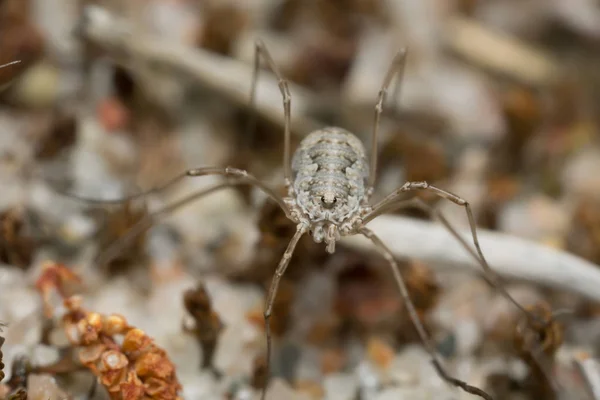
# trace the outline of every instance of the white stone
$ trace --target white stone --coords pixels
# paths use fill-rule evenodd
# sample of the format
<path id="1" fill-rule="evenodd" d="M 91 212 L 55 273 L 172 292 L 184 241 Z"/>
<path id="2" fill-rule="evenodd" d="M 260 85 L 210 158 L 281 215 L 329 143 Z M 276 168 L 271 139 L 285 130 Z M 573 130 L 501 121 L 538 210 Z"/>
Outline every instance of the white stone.
<path id="1" fill-rule="evenodd" d="M 275 378 L 270 382 L 266 395 L 266 400 L 309 400 L 308 395 L 298 393 L 291 388 L 289 386 L 286 382 L 281 379 Z"/>
<path id="2" fill-rule="evenodd" d="M 62 400 L 70 397 L 65 392 L 61 390 L 52 376 L 48 375 L 39 375 L 33 374 L 29 376 L 28 383 L 28 400 Z"/>
<path id="3" fill-rule="evenodd" d="M 30 359 L 33 365 L 48 365 L 58 361 L 59 357 L 59 353 L 57 348 L 53 346 L 39 345 L 33 349 Z"/>
<path id="4" fill-rule="evenodd" d="M 478 322 L 473 318 L 465 318 L 456 322 L 454 330 L 456 341 L 456 350 L 458 355 L 470 355 L 481 343 L 483 339 L 483 334 Z"/>
<path id="5" fill-rule="evenodd" d="M 358 388 L 358 383 L 352 375 L 341 373 L 334 373 L 336 374 L 331 374 L 325 377 L 324 382 L 324 387 L 327 400 L 351 400 L 355 399 Z"/>
<path id="6" fill-rule="evenodd" d="M 576 196 L 592 196 L 597 199 L 600 199 L 600 174 L 593 173 L 600 170 L 600 148 L 596 147 L 585 146 L 577 153 L 568 159 L 566 164 L 561 173 L 561 182 L 566 192 Z"/>

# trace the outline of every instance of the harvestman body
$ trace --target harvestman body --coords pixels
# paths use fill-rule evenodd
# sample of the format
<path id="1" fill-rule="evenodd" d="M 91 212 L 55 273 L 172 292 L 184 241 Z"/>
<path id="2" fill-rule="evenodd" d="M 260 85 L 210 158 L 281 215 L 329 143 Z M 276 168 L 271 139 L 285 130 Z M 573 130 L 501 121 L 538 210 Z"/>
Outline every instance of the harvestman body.
<path id="1" fill-rule="evenodd" d="M 291 211 L 291 219 L 299 225 L 300 230 L 310 230 L 316 243 L 326 242 L 329 254 L 335 252 L 335 242 L 343 236 L 357 233 L 357 229 L 362 225 L 362 218 L 371 210 L 367 203 L 366 182 L 368 175 L 368 163 L 363 145 L 353 134 L 340 128 L 328 127 L 311 133 L 301 142 L 292 160 L 293 185 L 288 197 L 284 200 Z"/>
<path id="2" fill-rule="evenodd" d="M 146 229 L 156 217 L 164 215 L 183 205 L 217 190 L 235 185 L 253 185 L 259 188 L 280 206 L 290 220 L 297 224 L 296 232 L 290 241 L 278 265 L 268 292 L 264 314 L 267 344 L 267 371 L 270 365 L 271 345 L 270 319 L 280 280 L 284 274 L 298 242 L 304 234 L 310 233 L 316 243 L 324 242 L 329 253 L 334 253 L 336 242 L 343 236 L 360 234 L 368 238 L 383 257 L 388 261 L 410 317 L 422 341 L 432 358 L 432 362 L 437 372 L 445 381 L 470 393 L 491 400 L 491 396 L 482 390 L 453 377 L 446 372 L 432 342 L 420 321 L 396 262 L 390 250 L 365 224 L 387 211 L 410 207 L 418 207 L 437 218 L 481 266 L 486 274 L 486 279 L 530 319 L 535 317 L 531 315 L 509 295 L 487 263 L 479 246 L 473 215 L 468 202 L 460 197 L 424 182 L 408 182 L 374 205 L 369 203 L 376 179 L 377 141 L 380 115 L 388 88 L 397 71 L 401 82 L 407 51 L 403 49 L 397 53 L 385 77 L 376 103 L 370 160 L 361 141 L 352 133 L 338 127 L 329 127 L 313 132 L 303 139 L 290 162 L 291 122 L 290 102 L 291 98 L 287 82 L 282 77 L 264 44 L 259 40 L 255 46 L 254 69 L 250 99 L 251 108 L 255 108 L 255 93 L 261 55 L 265 59 L 270 69 L 275 73 L 282 96 L 285 116 L 283 157 L 285 185 L 289 195 L 283 198 L 265 184 L 244 170 L 228 167 L 203 167 L 189 170 L 160 187 L 122 199 L 109 201 L 84 199 L 96 203 L 118 203 L 165 189 L 185 178 L 209 175 L 221 175 L 227 177 L 227 182 L 215 185 L 181 200 L 158 211 L 138 223 L 123 237 L 107 249 L 99 258 L 109 258 L 121 249 L 139 233 Z M 475 250 L 471 248 L 440 212 L 418 198 L 402 199 L 404 193 L 418 190 L 427 190 L 464 208 L 468 218 Z M 265 399 L 266 383 L 260 399 Z"/>

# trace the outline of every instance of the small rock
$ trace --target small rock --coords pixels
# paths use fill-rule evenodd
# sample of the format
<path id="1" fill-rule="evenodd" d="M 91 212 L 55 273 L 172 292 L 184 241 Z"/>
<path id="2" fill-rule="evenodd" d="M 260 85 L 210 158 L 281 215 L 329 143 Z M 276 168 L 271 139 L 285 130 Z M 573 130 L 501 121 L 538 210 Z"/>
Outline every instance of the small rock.
<path id="1" fill-rule="evenodd" d="M 466 318 L 461 320 L 457 321 L 454 331 L 456 338 L 456 350 L 459 355 L 470 355 L 482 343 L 483 335 L 478 323 L 474 318 Z"/>
<path id="2" fill-rule="evenodd" d="M 57 348 L 53 346 L 38 345 L 34 349 L 31 355 L 30 360 L 33 365 L 49 365 L 59 360 L 59 353 Z"/>
<path id="3" fill-rule="evenodd" d="M 355 400 L 358 389 L 358 383 L 352 375 L 341 373 L 337 373 L 335 374 L 331 374 L 326 377 L 324 381 L 324 387 L 327 400 Z"/>
<path id="4" fill-rule="evenodd" d="M 360 398 L 368 399 L 372 399 L 377 392 L 381 382 L 376 370 L 373 365 L 368 362 L 362 361 L 358 366 L 355 372 L 356 378 L 358 382 L 360 394 Z"/>
<path id="5" fill-rule="evenodd" d="M 446 388 L 447 386 L 439 376 L 431 363 L 431 357 L 423 347 L 418 344 L 413 344 L 405 347 L 395 358 L 387 373 L 389 381 L 399 384 L 418 386 L 425 386 L 433 388 Z M 446 362 L 446 367 L 449 373 L 455 373 Z"/>
<path id="6" fill-rule="evenodd" d="M 49 375 L 37 375 L 33 374 L 29 376 L 28 385 L 28 400 L 60 400 L 68 398 L 70 397 L 59 388 L 54 378 Z"/>
<path id="7" fill-rule="evenodd" d="M 255 352 L 249 343 L 255 342 L 257 337 L 260 336 L 257 330 L 244 320 L 226 326 L 220 336 L 214 355 L 213 364 L 216 369 L 228 375 L 235 375 L 239 374 L 246 375 L 251 375 L 252 366 Z"/>
<path id="8" fill-rule="evenodd" d="M 568 232 L 569 222 L 569 218 L 564 207 L 558 202 L 546 196 L 541 195 L 537 195 L 529 198 L 520 198 L 510 202 L 499 212 L 499 219 L 498 223 L 500 231 L 536 241 L 541 241 L 556 237 L 562 237 Z"/>
<path id="9" fill-rule="evenodd" d="M 217 393 L 218 391 L 216 382 L 212 372 L 203 372 L 199 373 L 196 369 L 198 364 L 193 364 L 196 373 L 187 377 L 181 377 L 181 381 L 183 388 L 183 397 L 186 399 L 209 400 L 218 399 Z"/>
<path id="10" fill-rule="evenodd" d="M 600 170 L 600 149 L 595 147 L 586 147 L 580 151 L 568 160 L 562 171 L 561 182 L 566 192 L 576 196 L 588 196 L 595 199 L 600 199 L 600 175 L 590 172 Z"/>
<path id="11" fill-rule="evenodd" d="M 308 395 L 312 399 L 322 399 L 325 393 L 324 389 L 318 382 L 311 380 L 297 380 L 294 385 L 297 391 L 300 393 Z"/>
<path id="12" fill-rule="evenodd" d="M 429 393 L 421 388 L 417 387 L 413 387 L 403 388 L 395 387 L 397 388 L 391 388 L 385 389 L 377 395 L 374 399 L 377 400 L 426 400 L 433 399 Z"/>
<path id="13" fill-rule="evenodd" d="M 273 379 L 268 388 L 266 395 L 266 400 L 308 400 L 311 398 L 307 395 L 301 394 L 293 390 L 290 386 L 281 379 L 276 378 Z"/>
<path id="14" fill-rule="evenodd" d="M 58 101 L 59 87 L 59 70 L 54 66 L 47 62 L 42 62 L 28 69 L 24 74 L 14 85 L 14 94 L 16 101 L 30 107 L 40 108 L 51 107 Z"/>
<path id="15" fill-rule="evenodd" d="M 373 337 L 368 340 L 367 347 L 367 355 L 370 361 L 378 367 L 383 369 L 387 369 L 391 364 L 395 356 L 395 352 L 391 345 L 380 339 L 381 338 Z"/>

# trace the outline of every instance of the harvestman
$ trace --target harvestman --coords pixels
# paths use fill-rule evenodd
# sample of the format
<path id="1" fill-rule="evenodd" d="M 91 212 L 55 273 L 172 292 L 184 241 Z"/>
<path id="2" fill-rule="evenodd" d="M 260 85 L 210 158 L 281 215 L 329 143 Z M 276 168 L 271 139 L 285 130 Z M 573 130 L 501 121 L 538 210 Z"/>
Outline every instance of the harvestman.
<path id="1" fill-rule="evenodd" d="M 397 73 L 399 86 L 404 71 L 407 49 L 402 49 L 396 54 L 386 74 L 376 102 L 369 162 L 363 143 L 353 134 L 339 127 L 328 127 L 313 132 L 303 139 L 292 158 L 291 153 L 291 96 L 287 82 L 282 76 L 263 42 L 257 41 L 255 47 L 253 75 L 250 97 L 250 109 L 255 110 L 255 96 L 261 55 L 278 80 L 278 85 L 283 98 L 284 116 L 284 149 L 283 156 L 284 180 L 288 195 L 284 199 L 264 183 L 244 170 L 230 167 L 206 167 L 191 169 L 156 188 L 117 200 L 82 199 L 94 203 L 118 203 L 161 191 L 187 177 L 218 175 L 226 177 L 227 181 L 191 195 L 152 214 L 132 227 L 130 231 L 108 248 L 101 256 L 108 258 L 151 224 L 151 219 L 168 213 L 179 207 L 211 192 L 235 185 L 252 185 L 257 187 L 278 204 L 288 218 L 298 226 L 278 265 L 268 292 L 264 313 L 267 345 L 267 372 L 270 368 L 271 348 L 270 319 L 280 280 L 284 274 L 298 242 L 304 234 L 309 233 L 317 243 L 325 242 L 328 253 L 334 253 L 336 243 L 341 237 L 358 234 L 363 235 L 371 241 L 379 253 L 388 261 L 407 310 L 421 340 L 429 353 L 437 373 L 447 382 L 469 393 L 491 400 L 491 396 L 484 391 L 452 376 L 446 372 L 432 342 L 419 319 L 392 252 L 366 225 L 378 216 L 390 211 L 411 207 L 417 207 L 440 220 L 450 233 L 483 268 L 486 280 L 498 290 L 530 319 L 536 319 L 511 297 L 486 261 L 479 244 L 473 214 L 467 201 L 456 195 L 424 182 L 407 182 L 373 206 L 369 202 L 376 181 L 377 147 L 379 123 L 384 101 L 392 79 Z M 441 213 L 419 198 L 401 199 L 404 193 L 425 190 L 465 208 L 475 251 Z M 266 383 L 260 398 L 264 400 L 266 392 Z"/>

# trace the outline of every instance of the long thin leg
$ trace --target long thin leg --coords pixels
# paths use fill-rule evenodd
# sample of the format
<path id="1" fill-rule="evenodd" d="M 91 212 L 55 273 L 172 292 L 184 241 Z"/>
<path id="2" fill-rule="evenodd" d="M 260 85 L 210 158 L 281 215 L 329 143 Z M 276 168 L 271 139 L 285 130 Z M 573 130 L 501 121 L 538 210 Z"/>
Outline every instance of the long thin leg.
<path id="1" fill-rule="evenodd" d="M 242 184 L 249 184 L 241 180 L 234 180 L 230 182 L 220 183 L 191 194 L 173 203 L 146 216 L 134 224 L 125 234 L 109 244 L 105 250 L 96 257 L 95 263 L 102 265 L 109 262 L 113 259 L 120 253 L 139 235 L 151 227 L 153 223 L 157 221 L 158 218 L 163 217 L 176 210 L 202 197 L 219 190 L 229 187 Z"/>
<path id="2" fill-rule="evenodd" d="M 377 216 L 382 215 L 392 210 L 397 211 L 402 209 L 414 207 L 418 208 L 429 216 L 437 218 L 457 241 L 464 246 L 464 240 L 458 232 L 441 212 L 419 198 L 415 197 L 413 198 L 391 201 L 379 208 Z M 481 262 L 476 253 L 468 247 L 467 250 L 472 257 L 479 263 Z M 483 272 L 482 277 L 488 282 L 490 286 L 495 287 L 493 281 Z M 370 217 L 362 224 L 365 224 L 375 219 Z"/>
<path id="3" fill-rule="evenodd" d="M 266 359 L 267 363 L 266 368 L 266 377 L 264 386 L 261 395 L 261 400 L 265 399 L 266 392 L 268 384 L 270 372 L 271 346 L 270 319 L 274 302 L 280 281 L 286 270 L 296 246 L 302 236 L 308 229 L 309 227 L 299 224 L 296 232 L 290 241 L 279 263 L 268 292 L 264 314 L 267 345 L 267 354 Z"/>
<path id="4" fill-rule="evenodd" d="M 173 186 L 188 177 L 195 177 L 211 175 L 221 175 L 230 178 L 238 179 L 248 184 L 256 186 L 278 204 L 284 211 L 289 218 L 290 213 L 287 206 L 280 195 L 279 195 L 268 186 L 246 171 L 231 167 L 203 167 L 191 169 L 173 178 L 162 185 L 144 192 L 138 193 L 118 199 L 106 200 L 102 200 L 75 195 L 61 190 L 55 187 L 53 189 L 62 195 L 71 198 L 88 203 L 95 204 L 119 204 L 155 193 L 159 193 Z"/>
<path id="5" fill-rule="evenodd" d="M 253 115 L 249 122 L 248 128 L 249 132 L 253 132 L 255 125 L 256 103 L 255 99 L 256 89 L 260 64 L 260 56 L 262 55 L 271 71 L 275 74 L 278 80 L 278 85 L 283 98 L 284 116 L 284 151 L 283 160 L 284 176 L 286 187 L 290 185 L 292 176 L 290 159 L 291 155 L 291 94 L 289 90 L 288 82 L 283 77 L 274 61 L 262 40 L 257 40 L 255 44 L 254 67 L 251 87 L 249 107 Z"/>
<path id="6" fill-rule="evenodd" d="M 0 68 L 2 68 L 17 64 L 18 64 L 22 61 L 19 60 L 18 61 L 14 61 L 1 65 L 0 64 Z"/>
<path id="7" fill-rule="evenodd" d="M 374 189 L 377 174 L 378 148 L 378 136 L 380 121 L 380 117 L 383 110 L 383 104 L 390 84 L 396 72 L 398 72 L 398 80 L 400 81 L 404 73 L 407 53 L 407 48 L 402 48 L 395 56 L 387 72 L 378 95 L 378 100 L 375 107 L 374 123 L 372 137 L 370 163 L 370 173 L 368 183 L 368 195 L 370 196 Z M 396 92 L 400 91 L 399 90 L 400 83 L 398 83 Z"/>
<path id="8" fill-rule="evenodd" d="M 475 254 L 471 248 L 465 240 L 448 222 L 441 214 L 440 212 L 434 209 L 433 213 L 444 225 L 477 262 L 480 264 L 487 276 L 488 281 L 508 300 L 512 303 L 531 320 L 538 321 L 539 319 L 533 314 L 529 312 L 512 297 L 505 288 L 500 278 L 489 265 L 481 249 L 477 234 L 476 225 L 470 205 L 466 200 L 456 195 L 431 185 L 424 181 L 422 182 L 408 182 L 393 192 L 373 207 L 372 212 L 366 216 L 363 220 L 365 224 L 384 212 L 405 192 L 420 190 L 426 190 L 431 192 L 460 206 L 464 207 L 469 223 L 473 243 L 477 252 Z"/>
<path id="9" fill-rule="evenodd" d="M 492 400 L 492 397 L 484 391 L 476 387 L 469 385 L 465 382 L 453 377 L 447 373 L 443 366 L 442 362 L 437 353 L 435 347 L 426 331 L 410 298 L 409 293 L 403 278 L 400 273 L 397 263 L 388 247 L 368 228 L 364 227 L 360 229 L 360 233 L 370 239 L 382 255 L 388 262 L 400 291 L 403 300 L 412 322 L 422 342 L 431 356 L 434 367 L 442 379 L 451 384 L 464 390 L 465 392 L 479 396 L 487 400 Z"/>
<path id="10" fill-rule="evenodd" d="M 465 247 L 466 243 L 458 232 L 441 212 L 420 198 L 416 197 L 409 199 L 390 201 L 379 209 L 379 215 L 392 210 L 398 210 L 406 208 L 416 207 L 429 215 L 438 219 L 455 239 Z M 536 363 L 547 379 L 553 386 L 553 388 L 558 388 L 551 376 L 553 375 L 548 370 L 540 357 L 536 357 L 532 349 L 532 355 Z M 529 312 L 517 303 L 518 308 L 525 310 L 527 320 L 531 322 L 534 317 L 538 320 L 542 320 L 535 315 Z M 562 315 L 569 314 L 571 310 L 558 310 L 553 313 L 553 319 Z M 496 287 L 494 282 L 487 274 L 483 274 L 484 278 L 491 286 Z M 469 252 L 477 261 L 481 262 L 475 253 L 468 247 Z M 545 324 L 549 323 L 552 319 L 548 322 L 541 321 Z"/>
<path id="11" fill-rule="evenodd" d="M 255 44 L 254 64 L 250 91 L 249 104 L 248 108 L 250 114 L 248 118 L 244 140 L 244 144 L 249 144 L 252 142 L 251 137 L 255 134 L 256 128 L 257 111 L 256 108 L 256 91 L 258 79 L 258 75 L 260 68 L 260 60 L 258 46 Z"/>
<path id="12" fill-rule="evenodd" d="M 552 376 L 552 372 L 549 366 L 552 365 L 552 360 L 544 354 L 541 344 L 539 341 L 534 344 L 531 344 L 529 352 L 532 358 L 539 369 L 539 371 L 547 382 L 554 395 L 557 396 L 560 392 L 560 386 Z"/>
<path id="13" fill-rule="evenodd" d="M 95 397 L 97 390 L 98 380 L 95 376 L 92 383 L 92 384 L 89 390 L 86 398 L 88 399 L 86 400 L 91 400 Z"/>

